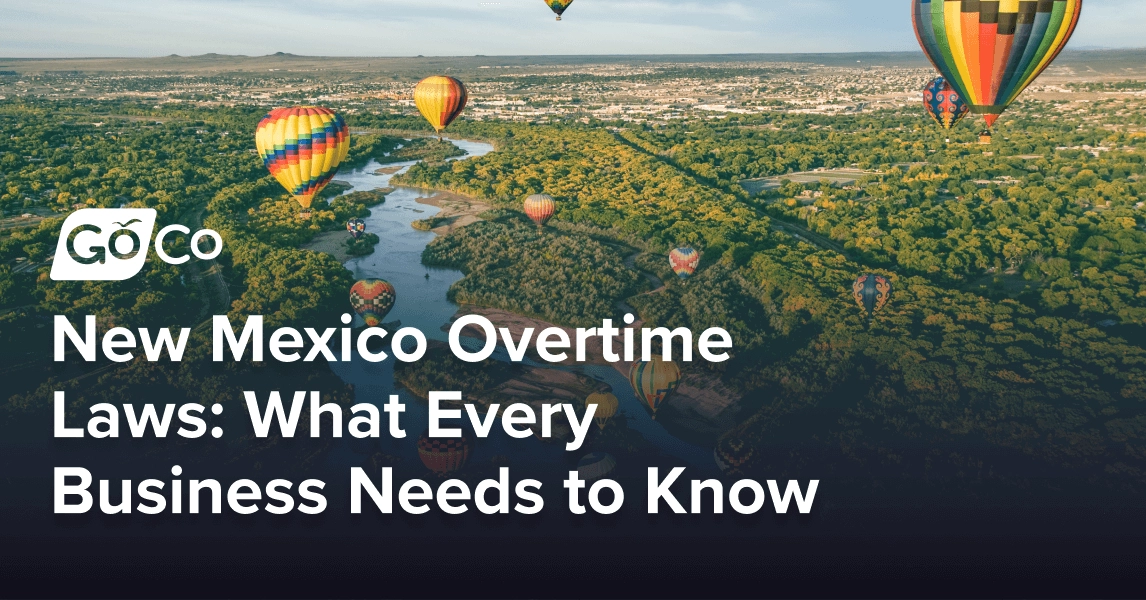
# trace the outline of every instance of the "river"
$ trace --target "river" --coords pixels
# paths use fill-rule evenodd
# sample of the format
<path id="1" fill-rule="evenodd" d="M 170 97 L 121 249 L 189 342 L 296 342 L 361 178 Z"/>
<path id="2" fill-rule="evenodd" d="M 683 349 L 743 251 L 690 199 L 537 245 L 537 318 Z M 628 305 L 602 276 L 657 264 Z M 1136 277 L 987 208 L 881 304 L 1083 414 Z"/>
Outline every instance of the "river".
<path id="1" fill-rule="evenodd" d="M 397 293 L 397 301 L 387 319 L 421 330 L 428 339 L 446 341 L 447 335 L 442 329 L 457 312 L 458 306 L 446 299 L 450 286 L 464 276 L 458 270 L 425 267 L 421 261 L 422 251 L 438 234 L 413 229 L 412 222 L 436 215 L 441 209 L 416 202 L 428 195 L 426 190 L 396 186 L 382 205 L 376 206 L 365 220 L 368 232 L 378 235 L 381 240 L 373 254 L 348 260 L 344 265 L 358 278 L 381 278 L 393 283 Z M 376 364 L 357 358 L 349 363 L 332 363 L 332 369 L 346 382 L 355 386 L 357 401 L 383 405 L 393 393 L 407 406 L 401 421 L 408 437 L 397 441 L 384 432 L 379 441 L 368 444 L 358 440 L 350 441 L 330 455 L 330 461 L 339 466 L 361 462 L 363 454 L 380 451 L 418 465 L 417 439 L 428 426 L 428 412 L 426 404 L 394 384 L 392 359 Z M 560 367 L 527 363 L 534 366 L 572 370 L 609 384 L 621 403 L 618 418 L 623 415 L 629 427 L 662 452 L 703 470 L 715 471 L 712 450 L 677 439 L 649 416 L 636 397 L 626 377 L 613 368 L 599 365 Z M 563 444 L 541 442 L 534 438 L 512 439 L 497 425 L 487 439 L 476 440 L 470 462 L 487 462 L 497 457 L 509 457 L 512 464 L 538 468 L 567 463 Z M 382 165 L 372 161 L 364 167 L 337 177 L 353 186 L 344 193 L 390 187 L 393 174 L 374 174 Z M 467 153 L 458 160 L 484 155 L 494 150 L 491 144 L 462 140 L 449 140 Z M 402 173 L 416 162 L 390 164 Z M 494 358 L 507 361 L 508 357 L 499 349 Z M 579 450 L 576 455 L 586 454 L 589 450 Z"/>

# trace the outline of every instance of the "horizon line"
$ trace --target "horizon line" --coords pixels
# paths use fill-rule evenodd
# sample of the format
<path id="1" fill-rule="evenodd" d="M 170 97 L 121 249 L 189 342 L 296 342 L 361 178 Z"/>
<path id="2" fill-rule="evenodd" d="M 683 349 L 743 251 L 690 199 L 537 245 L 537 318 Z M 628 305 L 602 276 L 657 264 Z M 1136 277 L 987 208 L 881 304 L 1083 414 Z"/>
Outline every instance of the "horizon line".
<path id="1" fill-rule="evenodd" d="M 211 57 L 253 59 L 284 57 L 308 59 L 437 59 L 488 58 L 575 58 L 674 57 L 730 57 L 753 56 L 840 56 L 909 54 L 923 56 L 921 49 L 907 50 L 884 50 L 836 52 L 755 52 L 733 53 L 615 53 L 593 54 L 505 54 L 439 55 L 310 55 L 282 52 L 260 55 L 209 53 L 189 55 L 174 54 L 143 56 L 74 56 L 60 57 L 42 56 L 38 57 L 0 56 L 0 60 L 17 61 L 112 60 L 147 60 L 181 58 L 190 59 Z M 1064 49 L 1063 53 L 1091 53 L 1133 51 L 1146 51 L 1146 46 L 1133 47 Z"/>

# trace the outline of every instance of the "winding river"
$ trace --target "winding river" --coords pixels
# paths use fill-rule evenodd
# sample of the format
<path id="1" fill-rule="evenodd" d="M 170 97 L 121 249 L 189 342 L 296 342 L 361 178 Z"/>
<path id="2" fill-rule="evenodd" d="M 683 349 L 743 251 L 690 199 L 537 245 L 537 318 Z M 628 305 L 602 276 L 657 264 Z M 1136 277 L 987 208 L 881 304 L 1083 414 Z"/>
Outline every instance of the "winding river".
<path id="1" fill-rule="evenodd" d="M 421 261 L 422 251 L 438 234 L 414 229 L 411 223 L 434 216 L 440 209 L 416 201 L 428 195 L 426 190 L 397 186 L 365 221 L 369 232 L 377 234 L 381 240 L 374 254 L 348 260 L 345 265 L 358 278 L 382 278 L 392 283 L 397 291 L 397 301 L 387 321 L 400 320 L 403 326 L 418 328 L 430 339 L 446 341 L 447 333 L 442 330 L 458 310 L 458 306 L 446 299 L 449 287 L 464 276 L 457 270 L 425 267 Z M 355 386 L 357 401 L 384 405 L 391 394 L 397 394 L 407 409 L 401 420 L 408 437 L 396 441 L 385 434 L 368 446 L 360 440 L 350 441 L 331 455 L 330 460 L 339 466 L 361 462 L 363 454 L 379 451 L 418 464 L 417 438 L 428 426 L 428 406 L 394 383 L 392 359 L 376 364 L 357 358 L 349 363 L 332 363 L 332 369 L 346 382 Z M 635 396 L 627 378 L 613 368 L 600 365 L 561 367 L 528 363 L 532 366 L 572 370 L 609 384 L 621 402 L 620 411 L 629 426 L 663 453 L 700 469 L 715 471 L 712 450 L 677 439 L 650 417 Z M 488 438 L 476 441 L 470 461 L 484 462 L 499 456 L 510 457 L 513 464 L 542 468 L 566 462 L 563 444 L 544 443 L 534 438 L 511 439 L 498 424 Z M 363 168 L 339 175 L 338 179 L 353 185 L 345 193 L 389 187 L 393 174 L 374 174 L 382 165 L 372 161 Z M 494 150 L 491 144 L 462 140 L 449 140 L 467 153 L 458 160 L 484 155 Z M 416 162 L 388 164 L 402 173 Z M 509 361 L 500 347 L 494 358 Z"/>

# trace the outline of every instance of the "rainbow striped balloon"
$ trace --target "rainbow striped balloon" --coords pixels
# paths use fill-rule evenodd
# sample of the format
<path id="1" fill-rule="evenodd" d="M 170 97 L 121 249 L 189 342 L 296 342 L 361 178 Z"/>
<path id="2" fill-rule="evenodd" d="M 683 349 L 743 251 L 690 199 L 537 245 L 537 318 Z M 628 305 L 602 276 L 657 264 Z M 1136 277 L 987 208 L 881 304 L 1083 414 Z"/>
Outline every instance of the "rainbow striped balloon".
<path id="1" fill-rule="evenodd" d="M 431 76 L 421 81 L 415 88 L 414 97 L 415 104 L 421 113 L 439 134 L 462 113 L 468 101 L 468 93 L 463 83 L 455 78 L 446 76 Z"/>
<path id="2" fill-rule="evenodd" d="M 970 106 L 972 114 L 983 114 L 989 128 L 998 117 L 1051 63 L 1065 47 L 1076 27 L 1081 12 L 1082 0 L 912 0 L 914 25 L 919 42 L 924 52 L 946 80 Z"/>
<path id="3" fill-rule="evenodd" d="M 664 361 L 660 356 L 654 356 L 652 362 L 636 362 L 631 366 L 629 376 L 630 382 L 637 397 L 648 405 L 652 411 L 654 420 L 658 410 L 677 387 L 681 378 L 681 371 L 674 361 Z"/>
<path id="4" fill-rule="evenodd" d="M 259 155 L 270 172 L 296 199 L 304 209 L 309 210 L 315 195 L 329 183 L 349 151 L 349 132 L 345 121 L 331 110 L 321 107 L 306 106 L 274 109 L 261 120 L 256 131 L 256 143 Z"/>

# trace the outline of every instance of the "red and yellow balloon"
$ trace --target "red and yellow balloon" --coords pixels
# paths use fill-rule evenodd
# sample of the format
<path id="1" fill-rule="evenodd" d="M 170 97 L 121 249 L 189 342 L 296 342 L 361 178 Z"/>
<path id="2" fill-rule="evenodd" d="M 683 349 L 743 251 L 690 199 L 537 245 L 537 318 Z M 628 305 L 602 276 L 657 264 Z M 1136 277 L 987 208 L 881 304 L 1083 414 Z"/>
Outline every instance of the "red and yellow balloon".
<path id="1" fill-rule="evenodd" d="M 468 101 L 468 93 L 463 83 L 458 79 L 447 76 L 431 76 L 421 81 L 416 87 L 414 93 L 415 104 L 421 113 L 434 128 L 439 135 L 447 127 L 462 113 Z"/>
<path id="2" fill-rule="evenodd" d="M 554 216 L 556 209 L 556 202 L 553 197 L 545 194 L 536 194 L 528 197 L 524 202 L 524 210 L 527 216 L 538 225 L 539 229 L 543 227 Z"/>
<path id="3" fill-rule="evenodd" d="M 473 446 L 472 440 L 465 434 L 459 438 L 430 438 L 428 429 L 419 439 L 417 443 L 419 457 L 424 465 L 433 472 L 442 477 L 461 470 L 467 462 Z"/>

